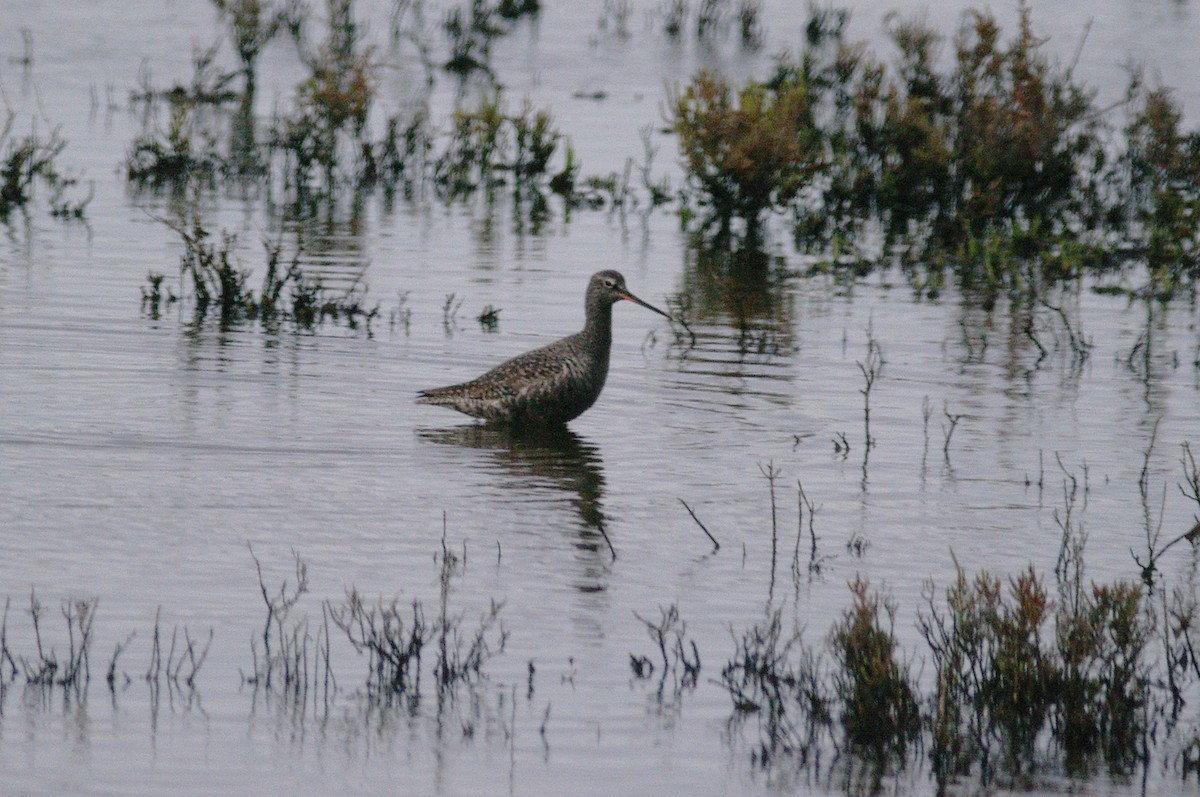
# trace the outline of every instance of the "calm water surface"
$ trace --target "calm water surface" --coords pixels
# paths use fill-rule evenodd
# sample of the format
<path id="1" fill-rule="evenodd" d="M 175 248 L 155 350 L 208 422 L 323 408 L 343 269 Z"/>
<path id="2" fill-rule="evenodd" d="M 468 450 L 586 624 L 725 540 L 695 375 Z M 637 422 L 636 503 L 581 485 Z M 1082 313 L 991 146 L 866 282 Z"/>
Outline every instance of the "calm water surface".
<path id="1" fill-rule="evenodd" d="M 990 314 L 967 308 L 953 291 L 919 303 L 900 274 L 875 275 L 852 285 L 798 274 L 807 264 L 783 244 L 769 285 L 730 284 L 690 252 L 672 214 L 555 213 L 539 234 L 514 232 L 510 208 L 368 205 L 357 221 L 284 232 L 306 240 L 310 269 L 367 285 L 381 312 L 370 333 L 327 324 L 313 333 L 192 325 L 187 309 L 152 320 L 138 310 L 147 271 L 174 274 L 182 246 L 161 222 L 169 200 L 130 194 L 117 170 L 139 126 L 124 101 L 145 68 L 159 86 L 190 77 L 189 49 L 218 37 L 208 4 L 150 0 L 61 11 L 35 2 L 5 5 L 0 84 L 21 128 L 62 126 L 63 165 L 96 184 L 86 223 L 58 223 L 39 206 L 0 229 L 0 589 L 9 598 L 9 646 L 32 652 L 29 591 L 45 602 L 44 641 L 66 651 L 61 600 L 98 597 L 88 695 L 10 689 L 0 697 L 0 791 L 16 794 L 394 794 L 735 794 L 842 790 L 838 774 L 779 777 L 749 764 L 754 732 L 730 725 L 731 699 L 714 681 L 733 650 L 732 636 L 781 606 L 817 646 L 850 600 L 846 582 L 860 573 L 895 596 L 905 650 L 924 652 L 914 624 L 924 581 L 947 584 L 956 560 L 969 571 L 1051 570 L 1058 552 L 1064 476 L 1086 479 L 1087 572 L 1096 580 L 1137 576 L 1129 551 L 1144 545 L 1144 510 L 1136 487 L 1147 448 L 1154 512 L 1170 537 L 1189 527 L 1195 510 L 1178 492 L 1180 445 L 1200 431 L 1200 345 L 1194 308 L 1173 307 L 1147 320 L 1145 307 L 1085 290 L 1058 298 L 1095 348 L 1085 364 L 1073 363 L 1054 315 L 1042 319 L 1045 341 L 1062 343 L 1043 362 L 1003 305 Z M 272 589 L 295 580 L 293 554 L 308 564 L 309 588 L 291 615 L 320 625 L 322 601 L 340 602 L 352 586 L 367 596 L 437 605 L 442 542 L 461 559 L 448 602 L 470 628 L 495 598 L 509 639 L 479 690 L 439 709 L 431 695 L 415 712 L 373 706 L 360 695 L 367 665 L 345 644 L 334 644 L 332 666 L 342 688 L 320 718 L 245 685 L 265 615 L 251 550 Z M 494 58 L 511 103 L 527 93 L 552 110 L 591 174 L 615 169 L 640 152 L 639 127 L 662 123 L 663 86 L 705 65 L 762 76 L 779 48 L 798 45 L 803 21 L 790 3 L 765 3 L 767 47 L 667 45 L 647 4 L 634 3 L 628 39 L 600 27 L 602 4 L 549 4 L 541 19 L 500 41 Z M 678 340 L 662 318 L 627 303 L 617 307 L 610 381 L 597 405 L 554 439 L 509 439 L 412 400 L 416 389 L 464 380 L 513 355 L 578 329 L 586 278 L 601 267 L 623 270 L 634 293 L 660 306 L 681 292 L 694 304 L 696 343 Z M 1068 59 L 1088 18 L 1094 22 L 1080 63 L 1103 93 L 1113 91 L 1121 57 L 1145 57 L 1195 113 L 1198 23 L 1186 3 L 1035 6 L 1035 22 Z M 630 654 L 657 656 L 642 621 L 674 602 L 704 660 L 698 687 L 664 698 L 630 673 Z M 213 641 L 194 691 L 146 686 L 156 614 L 164 631 Z M 206 198 L 209 225 L 239 232 L 244 263 L 262 264 L 258 238 L 279 233 L 257 200 Z M 815 505 L 820 573 L 792 577 L 798 480 Z M 264 55 L 262 114 L 288 96 L 296 72 L 292 48 L 279 44 Z M 869 406 L 874 449 L 864 458 L 862 372 L 872 336 L 885 360 Z M 421 74 L 398 66 L 384 82 L 385 97 L 400 103 Z M 134 632 L 117 666 L 131 681 L 111 695 L 102 678 L 115 646 Z M 864 4 L 854 18 L 856 36 L 877 36 L 881 12 Z M 769 468 L 777 469 L 778 559 L 773 568 Z M 933 781 L 920 771 L 901 776 L 904 793 L 929 793 Z M 1181 782 L 1153 766 L 1148 790 L 1168 794 Z M 1091 783 L 1098 793 L 1142 793 L 1142 783 Z M 474 320 L 486 304 L 502 309 L 494 333 Z M 32 31 L 34 64 L 22 69 L 20 28 Z M 668 138 L 655 167 L 679 181 Z M 716 553 L 680 502 L 682 498 L 721 543 Z M 1182 550 L 1165 565 L 1181 579 L 1192 562 Z M 438 84 L 431 107 L 449 109 L 453 89 Z M 929 6 L 930 17 L 953 19 L 959 4 Z M 961 417 L 944 455 L 946 412 Z M 463 302 L 451 319 L 442 310 L 449 293 Z M 372 24 L 386 30 L 386 8 L 375 8 Z M 605 101 L 574 98 L 601 89 Z"/>

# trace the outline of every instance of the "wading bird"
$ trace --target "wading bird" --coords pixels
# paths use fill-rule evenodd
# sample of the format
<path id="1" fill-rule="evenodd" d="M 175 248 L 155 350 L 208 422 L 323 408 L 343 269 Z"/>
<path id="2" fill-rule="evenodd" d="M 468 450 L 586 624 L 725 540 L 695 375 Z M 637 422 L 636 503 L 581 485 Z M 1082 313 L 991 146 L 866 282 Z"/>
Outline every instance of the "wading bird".
<path id="1" fill-rule="evenodd" d="M 668 314 L 636 297 L 626 288 L 624 278 L 618 271 L 606 270 L 592 275 L 585 296 L 586 321 L 582 331 L 508 360 L 477 378 L 464 383 L 420 391 L 416 402 L 448 407 L 492 423 L 519 426 L 559 425 L 578 417 L 596 401 L 606 381 L 612 338 L 612 307 L 619 300 L 631 301 L 669 318 Z"/>

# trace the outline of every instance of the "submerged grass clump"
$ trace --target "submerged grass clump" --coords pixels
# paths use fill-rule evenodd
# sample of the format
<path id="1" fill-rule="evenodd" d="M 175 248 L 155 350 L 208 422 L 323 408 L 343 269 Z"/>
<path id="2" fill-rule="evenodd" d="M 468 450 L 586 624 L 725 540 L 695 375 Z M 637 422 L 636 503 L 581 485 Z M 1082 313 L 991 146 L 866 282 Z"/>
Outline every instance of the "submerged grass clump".
<path id="1" fill-rule="evenodd" d="M 178 298 L 170 286 L 164 287 L 165 274 L 152 271 L 147 274 L 147 284 L 142 287 L 142 311 L 152 319 L 156 320 L 161 317 L 162 310 L 177 302 Z"/>
<path id="2" fill-rule="evenodd" d="M 146 131 L 134 142 L 126 159 L 126 178 L 136 186 L 154 189 L 175 189 L 195 184 L 211 188 L 224 178 L 269 188 L 280 180 L 290 204 L 333 198 L 346 185 L 356 190 L 386 182 L 390 189 L 403 175 L 403 166 L 396 158 L 416 153 L 419 136 L 393 116 L 386 120 L 384 138 L 374 141 L 371 128 L 378 94 L 380 63 L 355 17 L 353 0 L 326 0 L 326 36 L 316 45 L 308 40 L 308 8 L 295 4 L 284 6 L 260 0 L 213 0 L 241 66 L 237 71 L 222 71 L 215 66 L 220 43 L 195 54 L 192 85 L 156 91 L 146 75 L 133 100 L 145 109 Z M 265 136 L 256 131 L 255 106 L 257 61 L 264 49 L 285 30 L 291 35 L 307 73 L 298 82 L 289 108 L 277 114 Z M 168 103 L 169 117 L 163 130 L 153 125 L 161 101 Z M 423 115 L 416 113 L 413 124 L 423 126 Z M 230 88 L 240 76 L 241 91 Z"/>
<path id="3" fill-rule="evenodd" d="M 30 591 L 28 611 L 36 649 L 36 655 L 15 654 L 8 646 L 8 629 L 9 599 L 6 600 L 3 623 L 0 627 L 0 662 L 6 662 L 10 667 L 9 678 L 0 678 L 0 683 L 10 683 L 20 675 L 28 685 L 79 690 L 85 688 L 90 678 L 90 652 L 97 599 L 67 599 L 61 605 L 61 613 L 66 623 L 68 645 L 65 658 L 61 659 L 53 646 L 43 639 L 43 619 L 46 606 L 37 598 L 36 591 Z"/>
<path id="4" fill-rule="evenodd" d="M 9 688 L 22 684 L 28 697 L 32 689 L 46 698 L 58 690 L 66 703 L 86 701 L 91 678 L 92 649 L 95 643 L 94 627 L 99 602 L 97 598 L 69 598 L 62 601 L 58 608 L 66 627 L 56 635 L 47 624 L 47 607 L 31 589 L 26 613 L 30 626 L 22 638 L 28 649 L 22 648 L 10 623 L 11 597 L 6 597 L 0 628 L 0 717 Z M 147 668 L 141 679 L 149 686 L 152 706 L 156 706 L 160 689 L 164 686 L 173 694 L 194 696 L 199 674 L 207 658 L 214 634 L 211 628 L 207 640 L 192 637 L 187 626 L 172 628 L 168 641 L 161 625 L 160 612 L 156 612 Z M 132 633 L 115 645 L 104 679 L 115 701 L 118 691 L 134 682 L 128 673 L 119 669 L 119 660 L 137 634 Z"/>
<path id="5" fill-rule="evenodd" d="M 215 68 L 216 46 L 196 54 L 193 84 L 158 92 L 145 85 L 147 131 L 132 144 L 125 166 L 129 182 L 152 189 L 215 188 L 223 179 L 276 196 L 292 211 L 309 212 L 351 194 L 354 208 L 375 189 L 413 201 L 431 193 L 446 203 L 483 195 L 490 207 L 497 188 L 510 186 L 518 230 L 536 229 L 549 216 L 548 193 L 562 196 L 564 219 L 576 208 L 652 209 L 677 198 L 682 224 L 699 229 L 703 246 L 760 248 L 773 216 L 788 219 L 796 249 L 828 259 L 847 280 L 879 266 L 902 265 L 918 296 L 937 298 L 950 272 L 973 300 L 990 308 L 1002 293 L 1021 301 L 1043 283 L 1067 280 L 1087 269 L 1146 268 L 1147 285 L 1120 291 L 1161 301 L 1194 287 L 1200 268 L 1196 245 L 1200 208 L 1200 132 L 1186 129 L 1178 100 L 1131 69 L 1126 101 L 1117 108 L 1096 108 L 1094 91 L 1050 56 L 1023 4 L 1015 30 L 1006 33 L 988 10 L 969 9 L 949 36 L 922 20 L 890 16 L 886 32 L 892 51 L 882 58 L 848 37 L 849 12 L 834 8 L 811 8 L 801 51 L 780 56 L 771 75 L 736 86 L 708 71 L 668 93 L 668 121 L 679 146 L 687 179 L 679 192 L 649 174 L 654 147 L 645 135 L 646 161 L 607 175 L 582 175 L 578 157 L 550 111 L 525 104 L 510 113 L 496 81 L 464 85 L 459 106 L 441 132 L 429 115 L 428 92 L 436 71 L 422 4 L 403 1 L 392 10 L 392 43 L 412 42 L 428 72 L 425 92 L 389 107 L 379 88 L 398 51 L 373 45 L 352 0 L 326 0 L 322 36 L 312 41 L 309 9 L 257 0 L 214 0 L 240 67 L 229 72 Z M 449 41 L 448 67 L 460 73 L 487 72 L 491 42 L 511 29 L 506 20 L 537 12 L 537 3 L 471 1 L 449 9 L 441 26 Z M 736 28 L 748 46 L 761 37 L 758 2 L 664 3 L 647 21 L 661 20 L 669 38 L 693 23 L 699 40 Z M 294 41 L 304 68 L 265 133 L 255 132 L 254 77 L 260 53 L 285 31 Z M 613 3 L 604 12 L 621 30 L 630 4 Z M 160 130 L 150 104 L 169 102 L 170 114 Z M 229 88 L 240 75 L 241 92 Z"/>
<path id="6" fill-rule="evenodd" d="M 190 295 L 195 321 L 202 321 L 213 311 L 223 325 L 256 319 L 267 325 L 290 320 L 299 328 L 310 329 L 328 320 L 346 323 L 352 330 L 362 325 L 369 333 L 372 321 L 379 315 L 379 307 L 369 308 L 364 304 L 364 292 L 356 284 L 339 296 L 329 296 L 319 282 L 306 277 L 300 267 L 300 251 L 296 252 L 290 262 L 285 263 L 280 243 L 264 242 L 266 264 L 261 285 L 257 293 L 250 285 L 251 270 L 240 267 L 235 251 L 237 240 L 233 234 L 224 231 L 217 242 L 196 213 L 188 229 L 171 225 L 185 244 L 180 266 L 184 297 L 177 296 L 169 288 L 163 293 L 163 275 L 151 271 L 142 293 L 142 310 L 153 318 L 158 318 L 162 308 Z"/>
<path id="7" fill-rule="evenodd" d="M 945 781 L 974 770 L 987 782 L 997 771 L 1020 780 L 1033 777 L 1038 762 L 1052 760 L 1056 750 L 1066 771 L 1086 774 L 1095 758 L 1101 757 L 1112 772 L 1128 773 L 1143 760 L 1149 716 L 1151 682 L 1145 653 L 1153 632 L 1140 585 L 1118 581 L 1063 595 L 1059 606 L 1053 606 L 1043 585 L 1031 570 L 1011 578 L 1005 591 L 997 578 L 982 572 L 970 581 L 960 569 L 956 582 L 945 591 L 945 613 L 937 611 L 930 588 L 928 611 L 921 616 L 921 631 L 933 655 L 936 683 L 931 720 L 931 758 L 936 776 Z M 1050 747 L 1040 749 L 1049 730 Z"/>
<path id="8" fill-rule="evenodd" d="M 682 618 L 677 604 L 673 603 L 665 608 L 660 607 L 660 616 L 658 621 L 649 620 L 635 613 L 635 617 L 643 623 L 650 638 L 657 650 L 658 663 L 646 656 L 630 654 L 630 664 L 636 678 L 646 680 L 652 677 L 657 667 L 659 674 L 656 693 L 657 699 L 661 704 L 666 698 L 666 687 L 669 679 L 672 684 L 672 696 L 677 703 L 683 692 L 692 690 L 696 687 L 701 669 L 701 661 L 699 651 L 695 641 L 687 636 L 686 622 Z"/>
<path id="9" fill-rule="evenodd" d="M 166 131 L 147 132 L 135 140 L 126 159 L 125 168 L 127 179 L 138 186 L 152 188 L 172 187 L 181 188 L 191 183 L 210 185 L 225 168 L 226 161 L 216 150 L 215 138 L 198 120 L 200 112 L 195 105 L 187 102 L 173 102 L 170 108 L 170 117 Z"/>
<path id="10" fill-rule="evenodd" d="M 73 202 L 64 198 L 65 192 L 77 183 L 76 179 L 63 176 L 56 162 L 67 144 L 54 129 L 47 138 L 34 131 L 23 137 L 13 136 L 16 114 L 10 111 L 0 130 L 0 222 L 6 221 L 14 211 L 27 207 L 34 197 L 35 188 L 40 185 L 51 192 L 51 214 L 62 219 L 82 219 L 91 197 Z"/>
<path id="11" fill-rule="evenodd" d="M 1000 757 L 1015 776 L 1034 762 L 1033 748 L 1050 711 L 1053 691 L 1049 655 L 1041 641 L 1047 610 L 1047 595 L 1033 572 L 1025 572 L 1010 581 L 1010 598 L 1005 601 L 999 580 L 983 572 L 971 583 L 960 569 L 957 582 L 945 591 L 946 613 L 939 612 L 930 587 L 928 612 L 921 616 L 920 627 L 932 656 L 935 675 L 934 710 L 930 718 L 932 741 L 930 756 L 936 776 L 944 779 L 968 772 L 977 764 L 985 782 L 991 775 L 994 758 Z"/>
<path id="12" fill-rule="evenodd" d="M 251 640 L 252 671 L 241 680 L 268 695 L 282 697 L 293 710 L 302 714 L 307 705 L 324 717 L 342 690 L 332 668 L 333 630 L 337 630 L 353 652 L 367 660 L 367 674 L 363 690 L 355 692 L 371 706 L 380 707 L 398 704 L 411 714 L 418 712 L 423 697 L 422 676 L 433 681 L 439 709 L 455 701 L 463 690 L 473 694 L 486 679 L 486 663 L 503 652 L 509 635 L 500 620 L 503 604 L 492 599 L 476 625 L 467 624 L 465 614 L 451 611 L 452 581 L 463 573 L 463 558 L 443 546 L 438 558 L 440 586 L 435 618 L 429 619 L 422 599 L 401 603 L 398 599 L 369 601 L 354 587 L 347 588 L 345 601 L 323 601 L 320 624 L 314 627 L 306 616 L 293 617 L 300 599 L 309 592 L 308 565 L 294 552 L 294 580 L 283 580 L 277 590 L 268 588 L 261 564 L 251 549 L 266 613 L 263 630 Z"/>
<path id="13" fill-rule="evenodd" d="M 424 611 L 420 601 L 413 601 L 411 606 L 402 606 L 397 599 L 386 603 L 381 599 L 371 605 L 354 589 L 347 593 L 345 603 L 333 610 L 331 618 L 359 654 L 366 655 L 368 660 L 368 690 L 373 694 L 383 696 L 394 695 L 416 697 L 420 695 L 421 655 L 429 639 L 430 629 L 424 618 Z"/>
<path id="14" fill-rule="evenodd" d="M 500 308 L 496 308 L 490 304 L 487 303 L 476 318 L 483 330 L 487 332 L 494 332 L 498 330 Z"/>
<path id="15" fill-rule="evenodd" d="M 516 199 L 539 195 L 547 188 L 559 192 L 570 192 L 573 187 L 573 174 L 550 176 L 550 163 L 563 136 L 554 128 L 552 116 L 545 110 L 535 110 L 527 100 L 517 114 L 508 114 L 500 92 L 496 91 L 481 97 L 475 109 L 460 109 L 453 112 L 448 144 L 432 163 L 433 182 L 446 199 L 466 198 L 481 190 L 487 192 L 510 183 Z M 570 157 L 565 172 L 572 172 Z"/>
<path id="16" fill-rule="evenodd" d="M 445 202 L 463 200 L 483 191 L 490 203 L 498 186 L 511 186 L 518 224 L 537 223 L 548 216 L 547 192 L 564 196 L 567 207 L 606 205 L 599 191 L 577 191 L 579 164 L 548 109 L 535 109 L 527 99 L 515 113 L 506 111 L 500 85 L 461 95 L 479 97 L 474 108 L 464 98 L 442 133 L 428 117 L 428 95 L 434 77 L 431 70 L 424 92 L 397 102 L 380 94 L 381 81 L 400 55 L 394 46 L 386 51 L 370 41 L 367 26 L 356 18 L 354 0 L 326 0 L 321 39 L 312 41 L 309 9 L 257 0 L 214 0 L 241 68 L 227 72 L 215 66 L 220 43 L 195 54 L 192 84 L 158 91 L 143 74 L 142 88 L 133 95 L 136 106 L 144 109 L 144 132 L 132 143 L 125 161 L 126 179 L 135 186 L 157 191 L 197 187 L 212 190 L 231 180 L 242 190 L 281 195 L 287 212 L 304 214 L 335 205 L 348 196 L 356 209 L 371 191 L 381 190 L 389 204 L 399 192 L 406 201 L 424 197 L 426 187 Z M 444 26 L 451 39 L 450 69 L 461 72 L 486 71 L 490 41 L 510 30 L 507 21 L 538 13 L 537 2 L 474 2 L 448 11 Z M 263 50 L 285 31 L 293 40 L 304 68 L 291 97 L 277 109 L 265 131 L 257 130 L 254 106 L 256 65 Z M 432 70 L 431 47 L 422 3 L 401 2 L 392 10 L 392 44 L 412 42 L 423 64 Z M 654 207 L 668 200 L 662 183 L 646 180 Z M 160 102 L 168 104 L 165 122 L 161 120 Z M 241 77 L 241 91 L 229 88 Z"/>

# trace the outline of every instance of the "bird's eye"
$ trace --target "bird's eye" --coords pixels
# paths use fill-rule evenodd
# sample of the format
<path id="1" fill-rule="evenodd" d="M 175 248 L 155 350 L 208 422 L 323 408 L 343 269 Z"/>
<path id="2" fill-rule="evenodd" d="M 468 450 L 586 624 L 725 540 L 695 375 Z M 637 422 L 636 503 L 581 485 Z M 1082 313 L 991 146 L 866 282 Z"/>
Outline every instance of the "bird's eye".
<path id="1" fill-rule="evenodd" d="M 611 279 L 607 279 L 603 282 L 607 288 L 611 288 L 615 287 L 615 281 Z"/>

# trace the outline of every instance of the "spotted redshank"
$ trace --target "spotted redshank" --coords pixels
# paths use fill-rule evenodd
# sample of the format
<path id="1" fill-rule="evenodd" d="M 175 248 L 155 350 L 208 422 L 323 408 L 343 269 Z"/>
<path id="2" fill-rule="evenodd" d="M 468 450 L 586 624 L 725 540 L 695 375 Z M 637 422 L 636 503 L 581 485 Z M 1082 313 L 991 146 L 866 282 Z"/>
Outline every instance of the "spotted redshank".
<path id="1" fill-rule="evenodd" d="M 459 384 L 420 391 L 416 402 L 449 407 L 493 423 L 518 426 L 563 424 L 577 417 L 593 405 L 603 388 L 607 375 L 612 338 L 612 306 L 619 300 L 631 301 L 669 318 L 668 314 L 633 295 L 626 287 L 624 278 L 618 271 L 606 270 L 592 275 L 585 296 L 586 321 L 582 331 L 508 360 L 474 380 Z"/>

